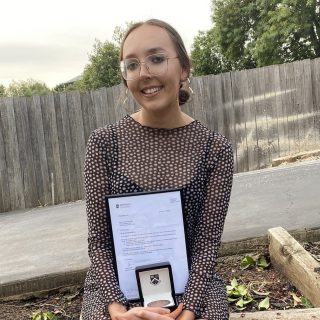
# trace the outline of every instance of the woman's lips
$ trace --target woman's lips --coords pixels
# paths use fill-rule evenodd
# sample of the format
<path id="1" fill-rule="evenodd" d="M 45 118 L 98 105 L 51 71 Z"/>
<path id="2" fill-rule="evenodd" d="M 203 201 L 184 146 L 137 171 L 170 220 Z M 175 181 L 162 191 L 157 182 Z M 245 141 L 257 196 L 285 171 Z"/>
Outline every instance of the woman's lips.
<path id="1" fill-rule="evenodd" d="M 148 97 L 157 95 L 159 93 L 163 87 L 161 86 L 153 86 L 155 87 L 150 87 L 142 89 L 141 91 L 143 95 L 148 96 Z"/>

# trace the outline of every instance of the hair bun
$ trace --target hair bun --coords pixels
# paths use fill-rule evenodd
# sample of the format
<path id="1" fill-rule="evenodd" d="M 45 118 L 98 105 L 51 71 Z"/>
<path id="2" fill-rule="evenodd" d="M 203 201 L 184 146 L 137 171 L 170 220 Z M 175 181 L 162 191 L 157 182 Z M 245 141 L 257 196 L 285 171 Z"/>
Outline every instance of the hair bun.
<path id="1" fill-rule="evenodd" d="M 188 101 L 189 101 L 190 97 L 190 93 L 186 90 L 184 89 L 180 89 L 179 92 L 179 105 L 183 105 L 184 104 Z"/>

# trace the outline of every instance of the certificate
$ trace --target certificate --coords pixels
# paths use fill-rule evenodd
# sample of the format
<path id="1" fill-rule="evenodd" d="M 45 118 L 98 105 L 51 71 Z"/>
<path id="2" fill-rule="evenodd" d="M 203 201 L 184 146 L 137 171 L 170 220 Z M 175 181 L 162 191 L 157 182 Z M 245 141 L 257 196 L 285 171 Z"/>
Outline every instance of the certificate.
<path id="1" fill-rule="evenodd" d="M 135 273 L 135 268 L 146 265 L 157 263 L 169 262 L 171 264 L 175 291 L 178 294 L 183 294 L 188 277 L 189 267 L 185 233 L 185 227 L 181 194 L 181 190 L 171 190 L 167 191 L 136 193 L 107 196 L 106 200 L 108 217 L 110 222 L 115 262 L 115 266 L 120 288 L 129 301 L 139 299 L 139 293 Z"/>

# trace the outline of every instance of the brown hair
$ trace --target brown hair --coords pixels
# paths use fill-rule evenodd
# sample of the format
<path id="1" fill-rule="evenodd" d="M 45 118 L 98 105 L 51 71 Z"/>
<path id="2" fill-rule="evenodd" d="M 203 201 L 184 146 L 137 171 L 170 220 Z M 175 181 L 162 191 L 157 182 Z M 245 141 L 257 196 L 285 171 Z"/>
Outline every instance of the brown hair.
<path id="1" fill-rule="evenodd" d="M 190 77 L 191 63 L 189 57 L 182 39 L 178 32 L 169 24 L 161 20 L 155 19 L 151 19 L 143 22 L 138 22 L 130 26 L 123 38 L 120 49 L 120 62 L 123 57 L 123 50 L 124 42 L 131 32 L 143 25 L 147 25 L 156 26 L 161 28 L 165 30 L 168 34 L 173 43 L 180 63 L 182 68 L 187 72 L 187 76 Z M 186 103 L 190 97 L 190 93 L 186 90 L 182 88 L 183 86 L 181 85 L 179 93 L 179 105 Z M 122 81 L 127 88 L 127 82 L 122 76 Z"/>

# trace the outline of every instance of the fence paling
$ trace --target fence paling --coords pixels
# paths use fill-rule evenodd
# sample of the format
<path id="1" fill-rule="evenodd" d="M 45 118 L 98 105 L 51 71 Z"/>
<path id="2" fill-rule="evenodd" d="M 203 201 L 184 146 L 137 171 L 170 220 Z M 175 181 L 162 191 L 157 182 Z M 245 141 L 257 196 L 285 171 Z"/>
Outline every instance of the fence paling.
<path id="1" fill-rule="evenodd" d="M 83 168 L 86 144 L 90 134 L 94 129 L 117 121 L 125 115 L 138 109 L 131 96 L 123 105 L 124 96 L 120 86 L 82 93 L 78 92 L 56 93 L 44 96 L 0 98 L 0 212 L 23 208 L 52 204 L 53 197 L 55 204 L 84 199 Z M 210 129 L 221 133 L 229 138 L 233 146 L 236 173 L 268 167 L 273 158 L 320 148 L 320 58 L 312 60 L 306 60 L 261 68 L 193 78 L 191 84 L 195 95 L 193 101 L 181 107 L 183 111 L 200 121 Z"/>

